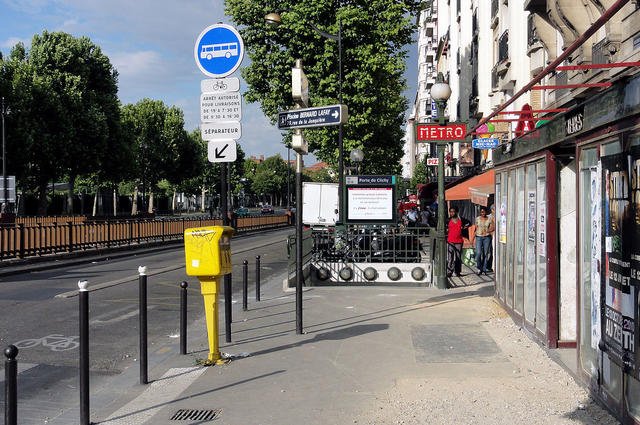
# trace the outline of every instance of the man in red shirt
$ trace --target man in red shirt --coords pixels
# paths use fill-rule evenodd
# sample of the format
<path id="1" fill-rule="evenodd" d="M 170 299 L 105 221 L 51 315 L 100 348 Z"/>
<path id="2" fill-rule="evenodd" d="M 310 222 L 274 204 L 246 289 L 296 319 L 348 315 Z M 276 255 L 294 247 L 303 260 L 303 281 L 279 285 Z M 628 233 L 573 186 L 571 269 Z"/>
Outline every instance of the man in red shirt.
<path id="1" fill-rule="evenodd" d="M 447 276 L 451 277 L 455 271 L 455 275 L 459 277 L 461 276 L 461 268 L 462 264 L 461 257 L 461 253 L 463 241 L 463 229 L 467 229 L 470 225 L 469 221 L 458 216 L 458 209 L 456 206 L 452 206 L 449 210 L 449 216 L 447 236 Z"/>

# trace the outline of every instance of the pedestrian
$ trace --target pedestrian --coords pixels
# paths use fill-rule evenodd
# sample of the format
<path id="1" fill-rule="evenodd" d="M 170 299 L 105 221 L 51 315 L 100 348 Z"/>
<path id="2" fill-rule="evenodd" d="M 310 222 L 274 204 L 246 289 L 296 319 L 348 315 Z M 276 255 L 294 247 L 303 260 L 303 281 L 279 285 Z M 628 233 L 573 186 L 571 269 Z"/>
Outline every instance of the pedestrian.
<path id="1" fill-rule="evenodd" d="M 476 228 L 475 233 L 475 259 L 478 270 L 477 274 L 480 275 L 484 272 L 486 274 L 488 269 L 487 265 L 490 253 L 492 249 L 492 240 L 491 233 L 493 230 L 494 225 L 492 220 L 487 215 L 487 207 L 480 207 L 480 215 L 476 217 L 475 224 Z"/>
<path id="2" fill-rule="evenodd" d="M 339 220 L 339 211 L 338 209 L 334 209 L 334 224 L 337 224 Z"/>
<path id="3" fill-rule="evenodd" d="M 470 224 L 469 220 L 467 220 L 458 216 L 458 209 L 456 206 L 452 206 L 449 210 L 449 217 L 447 233 L 447 276 L 450 277 L 455 273 L 459 278 L 461 275 L 461 268 L 462 266 L 461 255 L 463 240 L 463 230 L 469 228 Z"/>
<path id="4" fill-rule="evenodd" d="M 416 227 L 419 220 L 419 214 L 416 208 L 417 207 L 412 207 L 407 213 L 407 223 L 408 227 Z"/>
<path id="5" fill-rule="evenodd" d="M 488 216 L 492 223 L 492 229 L 490 232 L 491 237 L 491 241 L 493 242 L 495 233 L 495 227 L 496 221 L 495 207 L 493 204 L 490 208 L 490 213 Z M 493 250 L 493 243 L 491 243 L 486 266 L 486 272 L 493 272 L 493 257 L 494 259 Z"/>

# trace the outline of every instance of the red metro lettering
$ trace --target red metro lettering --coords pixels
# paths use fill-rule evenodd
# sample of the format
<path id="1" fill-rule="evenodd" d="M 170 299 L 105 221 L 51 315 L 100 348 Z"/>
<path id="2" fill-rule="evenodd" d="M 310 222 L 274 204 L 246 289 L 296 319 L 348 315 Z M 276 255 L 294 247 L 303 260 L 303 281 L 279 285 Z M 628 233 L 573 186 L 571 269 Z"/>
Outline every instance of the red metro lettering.
<path id="1" fill-rule="evenodd" d="M 465 140 L 466 127 L 463 123 L 462 125 L 448 125 L 444 126 L 436 125 L 419 125 L 417 129 L 417 137 L 419 141 L 432 140 Z"/>

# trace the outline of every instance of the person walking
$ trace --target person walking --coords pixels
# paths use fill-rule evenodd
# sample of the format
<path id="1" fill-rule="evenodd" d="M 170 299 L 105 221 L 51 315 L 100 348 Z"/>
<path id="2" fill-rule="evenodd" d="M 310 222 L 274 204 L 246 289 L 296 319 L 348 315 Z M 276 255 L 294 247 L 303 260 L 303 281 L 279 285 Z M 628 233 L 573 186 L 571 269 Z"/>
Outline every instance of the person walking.
<path id="1" fill-rule="evenodd" d="M 492 241 L 491 232 L 493 232 L 493 222 L 491 218 L 487 216 L 487 211 L 486 207 L 481 207 L 480 214 L 475 221 L 476 230 L 475 241 L 475 255 L 476 265 L 478 269 L 477 275 L 486 274 L 488 269 L 488 262 L 490 254 L 492 250 Z"/>
<path id="2" fill-rule="evenodd" d="M 449 210 L 449 217 L 447 233 L 447 276 L 450 277 L 455 273 L 459 278 L 461 275 L 461 268 L 462 266 L 461 255 L 463 240 L 463 229 L 468 229 L 471 223 L 467 220 L 458 216 L 458 209 L 456 206 L 452 206 Z"/>

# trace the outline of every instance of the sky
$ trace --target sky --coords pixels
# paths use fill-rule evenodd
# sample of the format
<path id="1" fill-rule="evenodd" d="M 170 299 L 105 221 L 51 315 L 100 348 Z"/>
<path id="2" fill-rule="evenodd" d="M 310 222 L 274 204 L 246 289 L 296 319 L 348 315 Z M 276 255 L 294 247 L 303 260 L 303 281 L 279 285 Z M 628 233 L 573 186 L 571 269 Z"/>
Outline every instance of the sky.
<path id="1" fill-rule="evenodd" d="M 224 14 L 223 0 L 19 0 L 0 0 L 0 50 L 5 56 L 16 43 L 22 41 L 28 48 L 33 35 L 44 30 L 67 32 L 77 37 L 86 36 L 101 47 L 119 73 L 119 97 L 122 104 L 135 103 L 143 98 L 158 99 L 181 108 L 184 112 L 186 129 L 190 131 L 200 125 L 200 81 L 207 78 L 197 67 L 193 53 L 195 40 L 203 29 L 218 22 L 233 25 L 231 19 Z M 265 117 L 257 103 L 245 104 L 242 111 L 242 137 L 238 141 L 247 156 L 268 156 L 279 154 L 286 159 L 287 151 L 282 142 L 281 132 Z M 406 75 L 409 88 L 404 95 L 412 102 L 417 84 L 417 44 L 409 48 L 410 55 Z M 317 162 L 313 154 L 305 157 L 305 166 Z M 246 84 L 241 80 L 240 92 L 247 90 Z M 240 68 L 249 62 L 246 56 Z M 231 76 L 240 77 L 240 69 Z"/>

